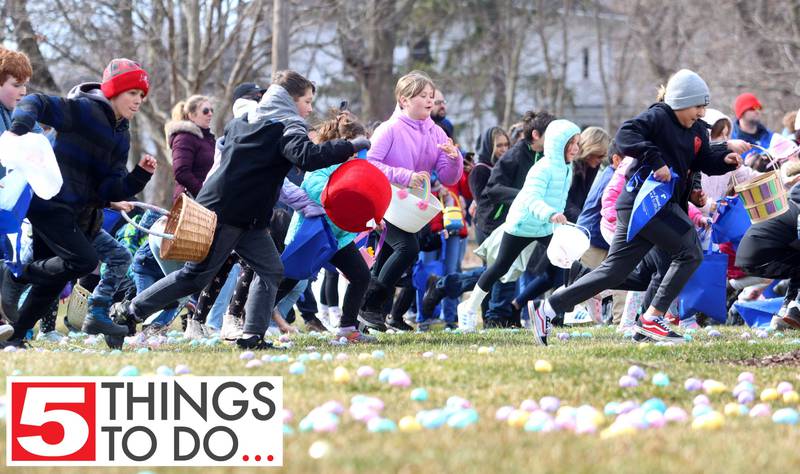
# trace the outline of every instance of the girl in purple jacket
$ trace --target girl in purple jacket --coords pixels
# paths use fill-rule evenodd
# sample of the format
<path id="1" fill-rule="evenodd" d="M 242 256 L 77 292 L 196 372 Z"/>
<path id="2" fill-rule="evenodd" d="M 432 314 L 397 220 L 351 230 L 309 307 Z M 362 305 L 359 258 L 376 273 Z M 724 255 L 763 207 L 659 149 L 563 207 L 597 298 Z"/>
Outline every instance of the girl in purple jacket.
<path id="1" fill-rule="evenodd" d="M 210 129 L 213 111 L 210 101 L 207 97 L 200 95 L 194 95 L 176 104 L 172 111 L 172 120 L 166 124 L 165 130 L 170 148 L 172 152 L 172 160 L 175 182 L 173 197 L 174 202 L 182 193 L 186 193 L 194 199 L 198 194 L 214 162 L 215 138 Z"/>
<path id="2" fill-rule="evenodd" d="M 397 106 L 391 118 L 377 128 L 372 137 L 372 146 L 367 155 L 368 160 L 386 174 L 391 183 L 403 187 L 421 187 L 432 172 L 436 173 L 440 182 L 445 185 L 453 185 L 460 179 L 463 169 L 462 155 L 442 129 L 437 126 L 430 117 L 434 103 L 435 84 L 424 72 L 413 71 L 398 80 L 395 90 Z M 385 243 L 373 268 L 373 278 L 366 296 L 364 305 L 358 320 L 371 330 L 385 331 L 388 326 L 396 330 L 412 330 L 401 318 L 387 320 L 383 308 L 386 301 L 392 294 L 396 284 L 417 259 L 419 248 L 416 234 L 408 233 L 387 222 Z"/>

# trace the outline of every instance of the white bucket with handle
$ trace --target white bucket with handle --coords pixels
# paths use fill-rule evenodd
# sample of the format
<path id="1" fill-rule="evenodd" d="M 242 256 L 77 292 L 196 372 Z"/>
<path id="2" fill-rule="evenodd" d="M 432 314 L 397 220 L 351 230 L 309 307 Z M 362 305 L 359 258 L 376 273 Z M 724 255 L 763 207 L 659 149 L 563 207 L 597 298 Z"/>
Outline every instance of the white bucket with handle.
<path id="1" fill-rule="evenodd" d="M 440 201 L 430 193 L 430 182 L 427 177 L 423 184 L 423 188 L 405 188 L 392 184 L 392 198 L 383 219 L 408 233 L 417 233 L 443 209 Z"/>
<path id="2" fill-rule="evenodd" d="M 569 269 L 574 262 L 582 257 L 583 255 L 590 247 L 589 232 L 586 228 L 570 223 L 563 225 L 555 225 L 555 227 L 551 241 L 547 249 L 547 254 L 548 258 L 553 265 L 560 268 Z"/>

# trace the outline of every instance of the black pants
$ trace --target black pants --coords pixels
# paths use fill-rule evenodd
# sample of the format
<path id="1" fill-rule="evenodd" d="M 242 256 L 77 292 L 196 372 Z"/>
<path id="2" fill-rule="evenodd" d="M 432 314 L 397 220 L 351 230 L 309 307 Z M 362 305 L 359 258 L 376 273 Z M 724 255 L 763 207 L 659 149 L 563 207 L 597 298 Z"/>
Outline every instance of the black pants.
<path id="1" fill-rule="evenodd" d="M 600 266 L 579 279 L 569 287 L 555 292 L 549 299 L 552 309 L 557 312 L 566 312 L 582 301 L 586 300 L 606 289 L 623 289 L 626 279 L 654 246 L 666 252 L 670 260 L 670 265 L 665 272 L 651 304 L 657 311 L 666 312 L 672 302 L 678 295 L 702 261 L 702 251 L 698 237 L 693 225 L 686 214 L 677 204 L 670 202 L 640 230 L 631 242 L 627 242 L 627 231 L 631 213 L 631 209 L 618 209 L 618 217 L 615 235 L 607 258 Z"/>
<path id="2" fill-rule="evenodd" d="M 192 318 L 200 323 L 205 324 L 208 315 L 227 279 L 230 272 L 239 259 L 236 254 L 231 254 L 224 263 L 210 283 L 202 290 L 196 306 L 196 310 Z"/>
<path id="3" fill-rule="evenodd" d="M 549 245 L 552 235 L 541 237 L 521 237 L 512 235 L 504 232 L 501 241 L 497 257 L 493 263 L 481 276 L 478 281 L 477 286 L 487 293 L 491 291 L 492 286 L 502 278 L 508 271 L 514 262 L 528 245 L 535 241 L 546 248 Z M 548 261 L 542 262 L 536 266 L 550 274 L 554 274 L 558 270 Z M 540 258 L 547 259 L 546 255 L 543 254 Z"/>
<path id="4" fill-rule="evenodd" d="M 349 283 L 343 301 L 340 327 L 357 326 L 357 315 L 370 282 L 370 273 L 366 263 L 353 242 L 338 250 L 330 260 L 332 265 L 342 272 Z M 277 302 L 290 291 L 297 284 L 297 280 L 285 279 L 281 282 L 276 300 Z"/>
<path id="5" fill-rule="evenodd" d="M 339 305 L 339 298 L 338 289 L 339 273 L 325 270 L 320 297 L 320 303 L 327 306 L 332 307 Z"/>
<path id="6" fill-rule="evenodd" d="M 34 261 L 24 266 L 19 281 L 32 286 L 19 312 L 19 320 L 15 323 L 13 339 L 22 339 L 58 296 L 68 281 L 75 280 L 93 271 L 98 266 L 98 258 L 91 241 L 77 225 L 76 215 L 64 210 L 40 212 L 29 211 L 27 216 L 33 228 Z"/>
<path id="7" fill-rule="evenodd" d="M 382 287 L 384 291 L 376 291 L 365 303 L 365 308 L 372 310 L 380 310 L 385 300 L 386 293 L 392 290 L 403 275 L 417 260 L 420 249 L 417 235 L 405 231 L 387 222 L 385 242 L 378 255 L 372 270 L 376 283 Z"/>

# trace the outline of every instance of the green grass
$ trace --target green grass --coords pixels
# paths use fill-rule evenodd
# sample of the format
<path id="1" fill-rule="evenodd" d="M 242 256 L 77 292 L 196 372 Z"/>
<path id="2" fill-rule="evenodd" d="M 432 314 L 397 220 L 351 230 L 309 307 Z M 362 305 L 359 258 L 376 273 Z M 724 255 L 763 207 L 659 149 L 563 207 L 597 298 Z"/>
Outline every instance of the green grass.
<path id="1" fill-rule="evenodd" d="M 0 372 L 7 375 L 18 369 L 25 375 L 115 375 L 123 365 L 136 365 L 144 375 L 162 365 L 189 364 L 194 375 L 284 375 L 284 405 L 295 413 L 293 428 L 311 409 L 331 399 L 347 405 L 354 394 L 378 396 L 387 404 L 383 415 L 396 421 L 420 410 L 443 406 L 449 396 L 456 395 L 469 399 L 481 415 L 478 424 L 461 431 L 446 427 L 417 433 L 370 434 L 363 425 L 344 415 L 338 431 L 332 434 L 298 433 L 284 438 L 284 472 L 404 472 L 616 472 L 785 472 L 800 464 L 800 428 L 775 425 L 769 419 L 729 418 L 719 431 L 693 431 L 689 423 L 603 440 L 598 434 L 530 433 L 494 420 L 495 410 L 504 405 L 518 405 L 523 399 L 554 395 L 573 407 L 588 403 L 601 410 L 608 401 L 636 400 L 640 402 L 655 396 L 691 412 L 693 394 L 682 389 L 686 377 L 711 378 L 724 382 L 732 389 L 741 370 L 754 372 L 758 391 L 786 379 L 800 388 L 800 368 L 793 366 L 754 368 L 741 365 L 736 361 L 796 350 L 800 345 L 793 341 L 797 334 L 759 340 L 754 345 L 738 337 L 743 329 L 723 330 L 723 338 L 709 339 L 701 330 L 692 343 L 674 347 L 631 344 L 607 329 L 590 329 L 594 337 L 551 342 L 550 348 L 534 347 L 528 333 L 495 331 L 471 335 L 439 333 L 382 336 L 379 345 L 339 348 L 307 336 L 298 338 L 288 353 L 295 358 L 313 344 L 318 352 L 349 353 L 348 361 L 308 362 L 304 376 L 288 375 L 288 363 L 268 363 L 257 369 L 246 369 L 238 351 L 226 347 L 176 351 L 167 347 L 145 354 L 128 352 L 114 356 L 94 354 L 38 352 L 2 353 Z M 412 378 L 412 388 L 395 388 L 379 382 L 377 378 L 357 379 L 354 372 L 361 365 L 404 368 Z M 632 390 L 619 388 L 618 381 L 632 363 L 645 367 L 649 376 L 661 370 L 672 379 L 669 387 L 659 388 L 646 381 Z M 354 379 L 348 385 L 334 384 L 331 376 L 337 364 L 349 368 Z M 318 461 L 308 455 L 309 446 L 320 439 L 329 442 L 329 454 Z M 409 400 L 410 389 L 424 386 L 430 393 L 429 401 L 420 403 Z M 537 359 L 546 359 L 554 365 L 553 373 L 536 373 L 532 365 Z M 37 469 L 21 468 L 18 472 L 86 472 L 86 468 Z M 733 396 L 729 393 L 711 397 L 715 408 L 721 411 Z M 385 359 L 359 360 L 359 355 L 377 349 L 385 351 Z M 421 357 L 424 351 L 448 354 L 445 362 Z M 95 472 L 138 472 L 144 469 L 99 469 Z M 494 346 L 495 352 L 487 355 L 478 353 L 478 346 Z M 149 468 L 154 472 L 183 472 L 187 469 Z M 5 444 L 5 430 L 2 426 L 0 443 Z M 229 472 L 221 470 L 204 469 L 204 472 Z"/>

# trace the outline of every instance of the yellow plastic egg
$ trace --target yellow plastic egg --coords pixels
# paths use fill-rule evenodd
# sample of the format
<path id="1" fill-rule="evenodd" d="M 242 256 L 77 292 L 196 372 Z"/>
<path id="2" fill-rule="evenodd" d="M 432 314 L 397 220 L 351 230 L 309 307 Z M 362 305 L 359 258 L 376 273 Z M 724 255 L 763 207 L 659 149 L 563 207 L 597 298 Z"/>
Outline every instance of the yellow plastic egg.
<path id="1" fill-rule="evenodd" d="M 405 416 L 398 421 L 398 427 L 401 432 L 417 432 L 422 430 L 422 427 L 415 417 L 411 416 Z"/>
<path id="2" fill-rule="evenodd" d="M 552 372 L 553 368 L 552 364 L 548 361 L 544 360 L 537 360 L 534 366 L 534 370 L 537 372 L 544 373 L 548 373 Z"/>
<path id="3" fill-rule="evenodd" d="M 703 383 L 703 387 L 706 393 L 710 395 L 714 395 L 722 393 L 728 390 L 727 389 L 726 385 L 718 381 L 714 380 L 708 380 Z"/>
<path id="4" fill-rule="evenodd" d="M 607 439 L 617 437 L 617 436 L 632 435 L 636 433 L 636 429 L 632 426 L 628 425 L 620 426 L 613 425 L 601 431 L 600 435 L 601 439 Z"/>
<path id="5" fill-rule="evenodd" d="M 345 367 L 339 366 L 335 368 L 333 376 L 334 382 L 339 383 L 345 384 L 350 382 L 351 378 L 349 371 Z"/>
<path id="6" fill-rule="evenodd" d="M 793 391 L 788 391 L 790 392 L 785 392 L 783 395 L 783 399 L 784 403 L 789 404 L 796 404 L 800 403 L 800 394 L 797 393 L 799 392 Z"/>
<path id="7" fill-rule="evenodd" d="M 726 404 L 724 408 L 724 412 L 725 416 L 739 416 L 741 413 L 741 409 L 738 403 L 732 402 Z"/>
<path id="8" fill-rule="evenodd" d="M 491 352 L 489 348 L 490 347 L 482 346 L 478 348 L 478 354 L 485 355 L 490 354 Z"/>
<path id="9" fill-rule="evenodd" d="M 763 390 L 760 395 L 761 401 L 766 402 L 774 401 L 779 398 L 779 394 L 776 389 L 772 388 L 768 388 Z"/>
<path id="10" fill-rule="evenodd" d="M 713 411 L 702 416 L 698 417 L 694 420 L 692 424 L 692 428 L 696 430 L 715 430 L 721 428 L 724 424 L 724 417 L 720 412 Z"/>
<path id="11" fill-rule="evenodd" d="M 518 428 L 522 428 L 526 423 L 529 417 L 529 412 L 522 410 L 517 409 L 512 412 L 509 416 L 507 420 L 508 425 L 512 427 Z"/>

